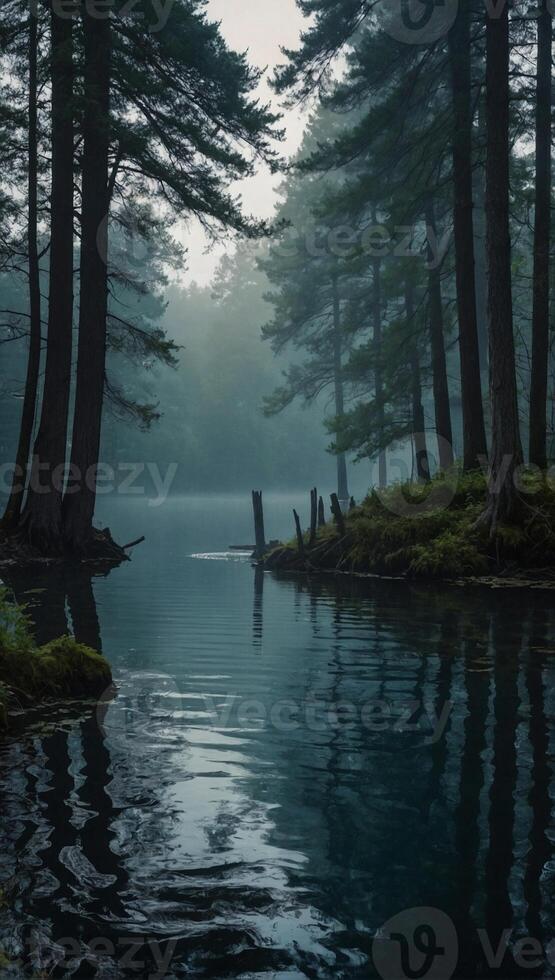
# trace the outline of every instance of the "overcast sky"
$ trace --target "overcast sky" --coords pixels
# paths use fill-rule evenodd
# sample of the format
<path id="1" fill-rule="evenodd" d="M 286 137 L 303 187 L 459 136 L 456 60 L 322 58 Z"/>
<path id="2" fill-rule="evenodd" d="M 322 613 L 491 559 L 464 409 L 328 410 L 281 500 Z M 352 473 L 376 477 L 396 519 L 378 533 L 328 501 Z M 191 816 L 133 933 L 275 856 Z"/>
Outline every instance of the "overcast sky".
<path id="1" fill-rule="evenodd" d="M 260 68 L 268 67 L 270 76 L 274 65 L 283 60 L 280 53 L 280 46 L 296 47 L 303 19 L 296 7 L 295 0 L 209 0 L 208 11 L 210 18 L 221 22 L 221 30 L 228 44 L 238 51 L 248 50 L 249 62 Z M 192 224 L 186 229 L 182 229 L 177 236 L 188 248 L 188 267 L 183 277 L 186 282 L 196 281 L 203 284 L 209 282 L 222 251 L 213 249 L 206 255 L 207 242 L 200 228 Z M 259 172 L 252 178 L 244 181 L 234 187 L 242 196 L 245 211 L 259 217 L 270 217 L 276 200 L 275 189 L 280 180 L 279 175 L 271 176 L 266 168 L 259 168 Z M 300 111 L 289 111 L 284 116 L 283 124 L 287 133 L 286 141 L 280 145 L 281 152 L 287 155 L 293 153 L 300 141 L 304 124 Z M 279 104 L 266 82 L 262 81 L 260 94 L 264 101 L 270 101 L 279 109 Z"/>

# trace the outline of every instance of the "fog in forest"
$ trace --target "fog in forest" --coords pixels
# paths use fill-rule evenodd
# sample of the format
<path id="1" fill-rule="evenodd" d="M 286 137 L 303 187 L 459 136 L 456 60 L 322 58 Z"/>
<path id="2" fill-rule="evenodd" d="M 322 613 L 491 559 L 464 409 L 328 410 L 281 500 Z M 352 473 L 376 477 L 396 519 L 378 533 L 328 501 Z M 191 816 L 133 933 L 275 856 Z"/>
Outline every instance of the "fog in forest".
<path id="1" fill-rule="evenodd" d="M 334 980 L 510 980 L 554 976 L 555 341 L 553 146 L 553 12 L 551 0 L 29 0 L 3 0 L 0 20 L 0 978 L 115 977 Z"/>

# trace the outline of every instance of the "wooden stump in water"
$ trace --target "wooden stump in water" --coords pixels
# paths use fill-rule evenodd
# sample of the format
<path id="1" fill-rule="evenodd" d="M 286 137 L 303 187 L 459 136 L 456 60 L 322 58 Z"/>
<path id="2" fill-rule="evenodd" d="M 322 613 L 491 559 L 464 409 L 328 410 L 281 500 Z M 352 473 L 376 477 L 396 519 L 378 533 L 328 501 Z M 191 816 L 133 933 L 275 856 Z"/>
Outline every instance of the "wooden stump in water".
<path id="1" fill-rule="evenodd" d="M 311 491 L 311 511 L 310 534 L 310 545 L 312 546 L 316 540 L 318 509 L 318 501 L 317 488 L 313 488 Z"/>
<path id="2" fill-rule="evenodd" d="M 322 497 L 320 497 L 318 503 L 318 527 L 321 528 L 326 525 L 325 515 L 324 502 Z"/>
<path id="3" fill-rule="evenodd" d="M 304 542 L 301 525 L 298 513 L 294 509 L 293 511 L 296 529 L 298 549 L 300 554 L 304 557 L 305 551 L 304 546 Z"/>
<path id="4" fill-rule="evenodd" d="M 253 490 L 252 495 L 255 535 L 255 548 L 256 556 L 260 558 L 264 555 L 266 548 L 263 511 L 262 492 Z"/>

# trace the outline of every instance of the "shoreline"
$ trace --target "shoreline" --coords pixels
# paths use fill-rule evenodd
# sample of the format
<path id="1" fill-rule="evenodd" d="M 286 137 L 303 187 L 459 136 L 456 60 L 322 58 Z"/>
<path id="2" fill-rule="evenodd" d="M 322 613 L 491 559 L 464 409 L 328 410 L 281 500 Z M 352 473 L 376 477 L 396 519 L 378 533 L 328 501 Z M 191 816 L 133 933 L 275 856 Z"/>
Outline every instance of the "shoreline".
<path id="1" fill-rule="evenodd" d="M 454 578 L 420 577 L 411 577 L 407 575 L 391 575 L 367 572 L 359 572 L 340 569 L 310 567 L 296 568 L 275 566 L 268 568 L 263 561 L 256 563 L 256 567 L 269 571 L 278 577 L 305 578 L 328 578 L 340 577 L 356 581 L 394 582 L 407 585 L 419 585 L 428 584 L 433 587 L 444 586 L 455 587 L 459 589 L 471 587 L 489 589 L 555 591 L 555 580 L 513 577 L 505 575 L 473 576 Z"/>
<path id="2" fill-rule="evenodd" d="M 481 474 L 458 475 L 447 473 L 426 484 L 399 484 L 378 492 L 373 490 L 360 505 L 355 505 L 345 514 L 338 511 L 336 498 L 333 522 L 315 527 L 314 519 L 310 531 L 303 532 L 296 511 L 297 538 L 266 551 L 257 564 L 266 570 L 305 575 L 347 575 L 355 578 L 440 583 L 462 586 L 475 585 L 492 588 L 555 589 L 555 492 L 543 482 L 529 484 L 519 504 L 518 514 L 509 522 L 499 523 L 491 535 L 481 519 L 486 505 L 486 482 Z"/>
<path id="3" fill-rule="evenodd" d="M 59 703 L 97 701 L 113 684 L 111 668 L 107 660 L 98 652 L 68 635 L 59 637 L 44 645 L 38 647 L 31 634 L 29 622 L 23 608 L 9 601 L 4 591 L 0 591 L 0 737 L 11 732 L 10 719 L 27 709 L 35 709 L 55 702 Z"/>
<path id="4" fill-rule="evenodd" d="M 118 545 L 113 539 L 109 528 L 95 529 L 86 551 L 83 555 L 64 552 L 61 547 L 59 553 L 45 554 L 26 541 L 19 530 L 11 531 L 0 526 L 0 572 L 5 569 L 43 568 L 58 565 L 83 565 L 97 568 L 103 566 L 108 570 L 131 560 L 127 550 L 142 542 L 143 538 L 124 546 Z"/>

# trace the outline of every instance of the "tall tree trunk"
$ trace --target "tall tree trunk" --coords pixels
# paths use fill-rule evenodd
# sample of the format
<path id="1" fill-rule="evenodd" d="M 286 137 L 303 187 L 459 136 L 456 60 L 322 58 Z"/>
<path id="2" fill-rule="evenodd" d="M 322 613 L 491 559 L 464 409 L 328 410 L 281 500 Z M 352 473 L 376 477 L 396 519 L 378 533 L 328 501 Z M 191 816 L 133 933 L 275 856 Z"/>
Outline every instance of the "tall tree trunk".
<path id="1" fill-rule="evenodd" d="M 488 336 L 487 313 L 487 270 L 486 247 L 485 190 L 485 165 L 481 158 L 474 162 L 473 175 L 473 186 L 474 202 L 473 217 L 474 239 L 476 306 L 480 368 L 482 379 L 482 389 L 485 389 L 484 380 L 488 374 Z M 478 100 L 477 138 L 481 146 L 485 145 L 486 130 L 485 119 L 485 100 L 482 95 Z M 483 84 L 481 76 L 476 83 Z M 481 51 L 480 62 L 482 62 Z"/>
<path id="2" fill-rule="evenodd" d="M 440 469 L 444 471 L 453 465 L 452 430 L 446 362 L 441 285 L 441 268 L 435 259 L 430 239 L 432 235 L 437 242 L 437 233 L 433 203 L 430 198 L 426 207 L 426 222 L 429 233 L 427 246 L 430 338 L 432 357 L 432 372 L 436 430 L 438 439 L 439 461 Z"/>
<path id="3" fill-rule="evenodd" d="M 421 377 L 421 371 L 417 340 L 414 335 L 409 341 L 409 352 L 412 387 L 411 392 L 412 414 L 412 432 L 416 464 L 417 478 L 419 482 L 428 482 L 430 478 L 430 471 L 425 430 L 425 418 L 422 400 Z M 407 281 L 405 285 L 405 303 L 406 317 L 410 332 L 415 333 L 414 288 L 411 282 Z"/>
<path id="4" fill-rule="evenodd" d="M 532 333 L 532 361 L 530 391 L 529 452 L 530 461 L 543 469 L 547 467 L 546 427 L 549 342 L 549 261 L 550 239 L 551 171 L 551 73 L 552 19 L 547 0 L 542 0 L 541 10 L 538 20 L 536 101 L 536 134 L 535 157 L 536 165 Z"/>
<path id="5" fill-rule="evenodd" d="M 475 199 L 474 222 L 475 236 L 474 240 L 475 250 L 475 280 L 480 368 L 482 378 L 487 378 L 488 372 L 488 336 L 487 313 L 487 269 L 485 237 L 486 239 L 486 231 L 484 189 L 485 174 L 483 167 L 477 166 L 474 175 Z"/>
<path id="6" fill-rule="evenodd" d="M 5 512 L 3 522 L 6 527 L 15 527 L 19 522 L 25 490 L 36 409 L 41 349 L 41 304 L 37 225 L 38 203 L 38 158 L 37 89 L 38 25 L 36 14 L 31 10 L 29 20 L 28 55 L 29 85 L 28 98 L 28 258 L 30 326 L 29 346 L 25 387 L 16 462 L 10 495 Z"/>
<path id="7" fill-rule="evenodd" d="M 381 287 L 381 260 L 376 257 L 372 259 L 373 275 L 373 297 L 372 301 L 373 325 L 374 380 L 375 386 L 375 395 L 378 412 L 378 432 L 381 446 L 385 421 L 384 416 L 382 362 L 382 310 Z M 378 482 L 380 488 L 385 488 L 387 484 L 387 467 L 386 452 L 384 448 L 379 452 L 378 463 Z"/>
<path id="8" fill-rule="evenodd" d="M 499 16 L 486 18 L 486 48 L 487 56 L 486 79 L 487 116 L 486 210 L 487 224 L 488 288 L 488 317 L 490 360 L 490 392 L 492 413 L 491 484 L 486 519 L 493 533 L 498 521 L 511 516 L 514 511 L 517 498 L 513 477 L 515 468 L 522 460 L 518 415 L 511 282 L 511 249 L 509 219 L 509 0 L 503 4 Z"/>
<path id="9" fill-rule="evenodd" d="M 470 0 L 461 0 L 455 22 L 449 33 L 449 56 L 451 71 L 453 102 L 453 137 L 452 144 L 454 191 L 454 228 L 461 381 L 463 428 L 463 462 L 465 470 L 477 469 L 479 456 L 486 453 L 486 441 L 481 390 L 475 283 L 472 178 L 471 66 L 470 57 Z"/>
<path id="10" fill-rule="evenodd" d="M 51 11 L 52 145 L 51 228 L 48 339 L 42 408 L 38 433 L 35 445 L 28 499 L 22 519 L 31 542 L 47 553 L 59 551 L 61 546 L 63 474 L 65 465 L 71 369 L 73 294 L 73 26 L 71 18 L 60 16 L 54 4 Z"/>
<path id="11" fill-rule="evenodd" d="M 84 552 L 91 537 L 96 495 L 96 471 L 99 459 L 105 369 L 107 304 L 108 293 L 107 264 L 109 192 L 108 165 L 109 161 L 110 125 L 109 117 L 111 41 L 109 19 L 92 15 L 84 5 L 83 14 L 85 50 L 84 89 L 82 201 L 79 324 L 77 374 L 71 460 L 72 472 L 77 475 L 64 500 L 64 538 L 71 551 Z"/>
<path id="12" fill-rule="evenodd" d="M 342 348 L 340 304 L 337 279 L 334 275 L 332 282 L 333 312 L 333 343 L 334 365 L 335 405 L 336 416 L 344 415 L 344 401 L 342 371 Z M 348 501 L 349 497 L 346 460 L 345 453 L 338 453 L 337 458 L 337 472 L 338 498 L 342 501 Z"/>

